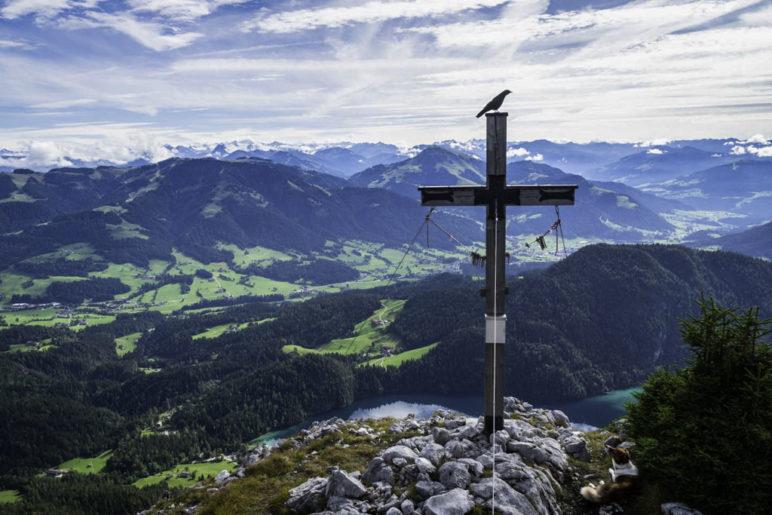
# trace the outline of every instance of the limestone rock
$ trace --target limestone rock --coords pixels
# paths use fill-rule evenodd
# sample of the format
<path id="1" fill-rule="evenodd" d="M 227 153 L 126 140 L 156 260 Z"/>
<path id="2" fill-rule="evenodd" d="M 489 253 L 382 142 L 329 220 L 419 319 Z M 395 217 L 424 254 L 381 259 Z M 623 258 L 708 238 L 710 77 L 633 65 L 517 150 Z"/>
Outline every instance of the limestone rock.
<path id="1" fill-rule="evenodd" d="M 469 493 L 465 489 L 457 488 L 446 493 L 437 495 L 430 498 L 424 503 L 424 513 L 428 515 L 463 515 L 471 511 L 474 507 L 474 503 Z"/>
<path id="2" fill-rule="evenodd" d="M 418 456 L 415 451 L 404 445 L 396 445 L 385 450 L 382 455 L 383 458 L 386 463 L 392 464 L 396 458 L 404 459 L 408 463 L 413 463 Z"/>
<path id="3" fill-rule="evenodd" d="M 552 414 L 555 421 L 555 425 L 559 427 L 570 427 L 570 421 L 567 415 L 563 411 L 559 410 L 552 410 Z"/>
<path id="4" fill-rule="evenodd" d="M 682 503 L 674 502 L 665 503 L 660 506 L 661 511 L 662 515 L 703 515 L 700 511 L 693 509 L 686 505 Z"/>
<path id="5" fill-rule="evenodd" d="M 439 466 L 441 461 L 445 456 L 445 448 L 441 445 L 437 443 L 432 442 L 425 445 L 421 451 L 420 456 L 429 460 L 434 466 Z"/>
<path id="6" fill-rule="evenodd" d="M 230 472 L 226 470 L 223 470 L 217 474 L 214 479 L 214 482 L 219 485 L 220 484 L 227 479 L 231 477 L 231 476 Z"/>
<path id="7" fill-rule="evenodd" d="M 468 468 L 469 471 L 473 476 L 478 477 L 482 476 L 484 469 L 483 465 L 478 461 L 474 459 L 468 458 L 459 458 L 458 462 L 465 464 Z"/>
<path id="8" fill-rule="evenodd" d="M 572 435 L 562 441 L 562 445 L 566 452 L 575 458 L 582 461 L 589 462 L 590 460 L 590 453 L 587 447 L 587 442 L 582 438 L 576 435 Z"/>
<path id="9" fill-rule="evenodd" d="M 498 478 L 486 478 L 475 484 L 472 484 L 469 489 L 471 493 L 485 501 L 484 506 L 489 509 L 494 505 L 492 498 L 495 490 L 495 509 L 506 514 L 533 515 L 538 515 L 538 513 L 526 496 L 512 488 L 509 484 Z"/>
<path id="10" fill-rule="evenodd" d="M 435 427 L 432 432 L 433 437 L 435 442 L 440 445 L 445 445 L 451 438 L 450 432 L 445 428 Z"/>
<path id="11" fill-rule="evenodd" d="M 460 488 L 465 488 L 469 485 L 471 478 L 467 465 L 456 461 L 450 461 L 443 464 L 439 469 L 439 480 L 447 489 Z"/>
<path id="12" fill-rule="evenodd" d="M 353 477 L 345 471 L 336 468 L 331 473 L 328 479 L 325 492 L 327 497 L 331 497 L 335 496 L 355 499 L 359 499 L 367 493 L 367 489 L 362 484 L 359 480 Z"/>
<path id="13" fill-rule="evenodd" d="M 423 457 L 416 458 L 415 464 L 419 472 L 425 473 L 430 475 L 435 474 L 437 470 L 435 466 L 428 459 Z"/>
<path id="14" fill-rule="evenodd" d="M 391 484 L 393 483 L 393 472 L 390 466 L 386 463 L 382 457 L 375 457 L 370 463 L 362 477 L 362 479 L 365 483 L 372 484 L 379 482 Z"/>
<path id="15" fill-rule="evenodd" d="M 285 503 L 285 506 L 295 513 L 307 513 L 315 511 L 325 505 L 325 492 L 328 480 L 321 477 L 315 477 L 294 488 L 289 491 L 290 497 Z"/>
<path id="16" fill-rule="evenodd" d="M 445 491 L 445 487 L 441 483 L 433 481 L 420 481 L 415 484 L 416 493 L 424 499 L 437 495 Z"/>
<path id="17" fill-rule="evenodd" d="M 517 452 L 522 456 L 524 460 L 532 462 L 532 463 L 541 464 L 547 461 L 547 455 L 542 449 L 531 443 L 527 442 L 510 441 L 507 445 L 508 452 Z"/>
<path id="18" fill-rule="evenodd" d="M 450 440 L 445 446 L 445 452 L 448 457 L 455 458 L 469 457 L 473 458 L 480 454 L 479 449 L 474 443 L 465 439 L 463 440 Z"/>

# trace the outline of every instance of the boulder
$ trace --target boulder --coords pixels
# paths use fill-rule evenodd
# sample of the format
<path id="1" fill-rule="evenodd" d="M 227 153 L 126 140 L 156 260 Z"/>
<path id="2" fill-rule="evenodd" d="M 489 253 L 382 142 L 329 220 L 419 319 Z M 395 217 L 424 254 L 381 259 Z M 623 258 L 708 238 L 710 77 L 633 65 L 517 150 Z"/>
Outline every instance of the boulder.
<path id="1" fill-rule="evenodd" d="M 486 501 L 484 506 L 489 509 L 493 507 L 495 501 L 495 510 L 507 514 L 534 515 L 539 515 L 527 497 L 514 489 L 504 481 L 498 478 L 485 478 L 478 483 L 472 484 L 469 489 L 472 494 Z M 495 500 L 492 499 L 495 488 Z"/>
<path id="2" fill-rule="evenodd" d="M 447 457 L 456 458 L 468 457 L 473 458 L 481 454 L 479 448 L 471 441 L 465 439 L 463 440 L 450 440 L 445 446 L 445 452 Z"/>
<path id="3" fill-rule="evenodd" d="M 386 463 L 382 457 L 376 457 L 371 461 L 362 478 L 365 483 L 372 484 L 380 482 L 392 484 L 393 480 L 393 472 L 390 466 Z"/>
<path id="4" fill-rule="evenodd" d="M 420 457 L 416 459 L 415 464 L 419 471 L 420 472 L 425 473 L 430 475 L 435 474 L 437 470 L 431 461 L 424 457 Z"/>
<path id="5" fill-rule="evenodd" d="M 359 513 L 354 504 L 353 500 L 343 496 L 332 496 L 327 499 L 327 503 L 326 508 L 334 513 L 338 514 L 345 513 Z"/>
<path id="6" fill-rule="evenodd" d="M 459 458 L 458 462 L 465 464 L 468 468 L 469 471 L 473 476 L 478 477 L 482 476 L 484 469 L 483 465 L 478 460 L 469 458 Z"/>
<path id="7" fill-rule="evenodd" d="M 431 497 L 425 502 L 423 510 L 426 515 L 463 515 L 472 511 L 474 507 L 474 503 L 469 493 L 465 489 L 457 488 L 448 492 Z"/>
<path id="8" fill-rule="evenodd" d="M 429 460 L 433 465 L 438 466 L 443 458 L 445 457 L 445 448 L 441 445 L 437 443 L 432 442 L 425 445 L 421 451 L 420 456 Z"/>
<path id="9" fill-rule="evenodd" d="M 451 430 L 455 429 L 462 426 L 466 425 L 466 419 L 464 418 L 458 417 L 446 421 L 445 426 L 446 429 Z"/>
<path id="10" fill-rule="evenodd" d="M 541 464 L 547 461 L 547 455 L 544 450 L 543 450 L 532 443 L 526 442 L 509 441 L 507 444 L 507 452 L 516 452 L 520 454 L 524 460 L 532 462 L 532 463 Z"/>
<path id="11" fill-rule="evenodd" d="M 526 466 L 521 462 L 516 460 L 509 460 L 498 462 L 498 459 L 495 467 L 497 475 L 508 482 L 517 481 L 528 477 L 526 470 Z"/>
<path id="12" fill-rule="evenodd" d="M 418 481 L 415 485 L 416 491 L 421 498 L 426 499 L 430 497 L 434 496 L 446 491 L 445 487 L 441 483 L 433 481 Z"/>
<path id="13" fill-rule="evenodd" d="M 450 432 L 446 428 L 436 427 L 432 431 L 432 435 L 435 442 L 440 445 L 445 445 L 451 438 Z"/>
<path id="14" fill-rule="evenodd" d="M 393 463 L 394 459 L 399 458 L 404 459 L 408 463 L 413 463 L 418 456 L 415 451 L 404 445 L 396 445 L 385 450 L 382 455 L 385 462 L 391 464 Z"/>
<path id="15" fill-rule="evenodd" d="M 494 432 L 494 442 L 499 445 L 504 446 L 508 442 L 510 438 L 510 434 L 504 429 Z"/>
<path id="16" fill-rule="evenodd" d="M 345 471 L 336 468 L 331 473 L 328 479 L 325 492 L 327 497 L 343 497 L 353 499 L 359 499 L 367 493 L 367 489 L 362 484 L 359 480 L 353 477 Z"/>
<path id="17" fill-rule="evenodd" d="M 587 442 L 582 438 L 576 435 L 571 435 L 563 440 L 562 445 L 564 450 L 573 457 L 581 461 L 589 462 L 591 458 L 589 450 L 587 447 Z"/>
<path id="18" fill-rule="evenodd" d="M 290 498 L 285 503 L 286 507 L 295 513 L 309 513 L 317 510 L 325 505 L 325 492 L 327 484 L 327 478 L 315 477 L 294 488 L 289 491 Z"/>
<path id="19" fill-rule="evenodd" d="M 220 484 L 231 476 L 230 472 L 226 470 L 223 470 L 217 474 L 214 479 L 214 482 L 219 485 Z"/>
<path id="20" fill-rule="evenodd" d="M 442 485 L 449 489 L 458 488 L 466 488 L 472 479 L 468 470 L 468 465 L 455 461 L 450 461 L 443 464 L 439 469 L 439 480 Z"/>
<path id="21" fill-rule="evenodd" d="M 570 427 L 570 422 L 569 418 L 563 411 L 559 410 L 552 410 L 552 415 L 556 426 L 561 427 Z"/>
<path id="22" fill-rule="evenodd" d="M 473 425 L 465 425 L 458 430 L 453 433 L 453 435 L 461 439 L 473 439 L 479 436 L 479 432 L 477 428 Z"/>
<path id="23" fill-rule="evenodd" d="M 693 509 L 686 505 L 682 503 L 674 502 L 665 503 L 660 506 L 661 511 L 662 515 L 703 515 L 700 511 Z"/>

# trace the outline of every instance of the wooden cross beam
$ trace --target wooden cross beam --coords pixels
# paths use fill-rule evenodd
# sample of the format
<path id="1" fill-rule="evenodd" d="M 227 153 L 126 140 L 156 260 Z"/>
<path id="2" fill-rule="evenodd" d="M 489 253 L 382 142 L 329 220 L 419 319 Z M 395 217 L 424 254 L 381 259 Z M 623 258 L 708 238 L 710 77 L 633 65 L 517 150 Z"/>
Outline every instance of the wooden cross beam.
<path id="1" fill-rule="evenodd" d="M 486 286 L 482 293 L 486 298 L 485 407 L 485 430 L 488 435 L 503 428 L 504 350 L 506 317 L 505 304 L 506 287 L 504 261 L 506 250 L 506 206 L 536 206 L 573 205 L 577 185 L 521 185 L 507 186 L 506 181 L 506 112 L 486 113 L 486 186 L 431 186 L 419 187 L 422 206 L 486 206 Z"/>

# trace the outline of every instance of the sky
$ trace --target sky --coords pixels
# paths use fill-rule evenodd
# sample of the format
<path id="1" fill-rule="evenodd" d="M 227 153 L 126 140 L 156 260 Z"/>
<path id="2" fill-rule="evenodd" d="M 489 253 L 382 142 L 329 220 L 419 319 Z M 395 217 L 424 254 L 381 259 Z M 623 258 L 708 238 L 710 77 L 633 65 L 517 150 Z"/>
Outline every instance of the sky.
<path id="1" fill-rule="evenodd" d="M 484 122 L 473 115 L 503 88 L 513 90 L 502 108 L 509 113 L 509 140 L 649 141 L 772 134 L 772 1 L 768 0 L 551 0 L 297 0 L 259 1 L 229 0 L 0 0 L 0 148 L 20 149 L 48 160 L 67 155 L 127 161 L 139 154 L 163 159 L 166 144 L 198 144 L 245 139 L 262 142 L 381 141 L 405 145 L 484 137 Z"/>

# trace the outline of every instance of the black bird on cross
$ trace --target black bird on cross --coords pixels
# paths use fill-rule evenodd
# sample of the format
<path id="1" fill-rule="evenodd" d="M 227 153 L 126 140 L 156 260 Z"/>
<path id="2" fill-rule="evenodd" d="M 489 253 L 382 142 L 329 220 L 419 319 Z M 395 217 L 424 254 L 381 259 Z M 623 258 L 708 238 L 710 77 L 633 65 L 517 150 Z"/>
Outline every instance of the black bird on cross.
<path id="1" fill-rule="evenodd" d="M 500 93 L 489 102 L 485 106 L 475 117 L 479 118 L 485 113 L 489 111 L 498 111 L 502 104 L 506 96 L 512 92 L 507 89 Z"/>

